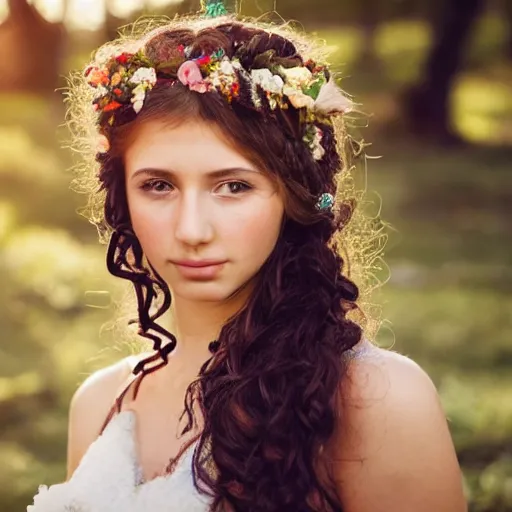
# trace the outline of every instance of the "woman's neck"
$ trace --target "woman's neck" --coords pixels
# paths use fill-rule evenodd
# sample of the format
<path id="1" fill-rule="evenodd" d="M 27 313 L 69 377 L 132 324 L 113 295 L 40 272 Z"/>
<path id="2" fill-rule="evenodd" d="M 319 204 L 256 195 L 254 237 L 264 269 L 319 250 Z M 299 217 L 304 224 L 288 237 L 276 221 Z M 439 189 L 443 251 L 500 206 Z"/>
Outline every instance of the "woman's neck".
<path id="1" fill-rule="evenodd" d="M 175 353 L 185 355 L 206 351 L 211 342 L 218 339 L 223 325 L 243 307 L 247 299 L 247 293 L 240 293 L 222 302 L 203 302 L 189 301 L 177 296 L 173 296 L 173 303 L 166 326 L 176 337 L 179 342 Z"/>

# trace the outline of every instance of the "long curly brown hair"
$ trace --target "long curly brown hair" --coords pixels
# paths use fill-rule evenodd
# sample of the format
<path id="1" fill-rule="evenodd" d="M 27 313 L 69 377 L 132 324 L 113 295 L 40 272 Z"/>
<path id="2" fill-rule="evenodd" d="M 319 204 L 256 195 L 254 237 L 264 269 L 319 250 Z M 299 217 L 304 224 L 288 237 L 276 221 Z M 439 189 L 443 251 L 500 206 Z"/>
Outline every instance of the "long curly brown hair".
<path id="1" fill-rule="evenodd" d="M 240 103 L 229 105 L 220 95 L 197 94 L 184 87 L 155 87 L 148 95 L 139 115 L 99 125 L 112 144 L 109 152 L 95 157 L 103 192 L 93 195 L 104 205 L 103 214 L 90 216 L 103 233 L 111 234 L 107 263 L 112 274 L 133 282 L 137 294 L 139 334 L 153 341 L 156 356 L 141 363 L 135 372 L 146 371 L 146 363 L 161 360 L 162 366 L 178 341 L 156 321 L 172 304 L 169 288 L 147 260 L 130 224 L 124 179 L 123 152 L 141 124 L 158 118 L 177 123 L 186 119 L 199 119 L 208 123 L 275 180 L 285 202 L 285 218 L 277 245 L 260 271 L 253 292 L 245 306 L 221 328 L 216 354 L 203 367 L 197 380 L 188 389 L 185 404 L 189 430 L 193 421 L 193 402 L 198 399 L 204 415 L 204 428 L 194 455 L 193 467 L 196 486 L 213 497 L 212 509 L 255 512 L 342 511 L 342 507 L 328 482 L 318 477 L 317 466 L 322 448 L 332 436 L 337 412 L 335 404 L 345 369 L 343 354 L 360 341 L 363 329 L 348 316 L 358 308 L 358 288 L 348 276 L 343 256 L 348 250 L 340 245 L 345 230 L 355 240 L 355 233 L 371 225 L 357 211 L 357 197 L 342 197 L 340 176 L 348 171 L 363 148 L 348 135 L 342 122 L 322 124 L 324 157 L 316 162 L 301 136 L 298 117 L 293 109 L 259 112 Z M 237 56 L 248 71 L 257 57 L 271 50 L 282 61 L 303 62 L 307 44 L 285 32 L 231 20 L 212 21 L 190 20 L 165 25 L 143 35 L 146 54 L 161 58 L 171 48 L 190 45 L 197 56 L 221 48 L 229 58 Z M 76 81 L 70 97 L 72 110 L 71 125 L 81 144 L 87 137 L 84 128 L 85 107 L 75 107 L 86 90 Z M 318 197 L 326 191 L 337 196 L 336 209 L 320 211 L 315 207 Z M 359 215 L 359 225 L 350 232 L 351 216 Z M 377 257 L 374 250 L 372 259 L 359 257 L 371 266 Z M 128 44 L 126 37 L 119 46 Z"/>

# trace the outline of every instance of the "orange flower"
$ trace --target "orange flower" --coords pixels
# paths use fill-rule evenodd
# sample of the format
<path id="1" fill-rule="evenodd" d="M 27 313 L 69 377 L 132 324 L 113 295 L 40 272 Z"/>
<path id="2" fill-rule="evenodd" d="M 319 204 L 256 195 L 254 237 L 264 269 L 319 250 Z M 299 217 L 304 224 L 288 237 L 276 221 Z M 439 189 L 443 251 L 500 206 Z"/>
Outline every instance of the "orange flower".
<path id="1" fill-rule="evenodd" d="M 120 73 L 119 72 L 115 72 L 117 73 L 114 73 L 111 79 L 111 85 L 115 87 L 116 86 L 120 83 L 122 78 Z"/>
<path id="2" fill-rule="evenodd" d="M 95 86 L 102 85 L 107 85 L 109 82 L 109 78 L 107 73 L 105 70 L 101 70 L 97 68 L 90 69 L 88 76 L 88 81 L 91 85 Z"/>
<path id="3" fill-rule="evenodd" d="M 104 112 L 107 112 L 115 110 L 122 106 L 119 102 L 115 101 L 112 101 L 106 105 L 103 109 Z"/>

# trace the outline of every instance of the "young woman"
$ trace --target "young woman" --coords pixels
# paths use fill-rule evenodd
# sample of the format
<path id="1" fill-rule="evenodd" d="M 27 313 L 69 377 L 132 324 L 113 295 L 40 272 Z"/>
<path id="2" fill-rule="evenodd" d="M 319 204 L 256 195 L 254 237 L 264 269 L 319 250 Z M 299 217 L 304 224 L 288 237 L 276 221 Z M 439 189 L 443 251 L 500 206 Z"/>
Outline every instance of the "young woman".
<path id="1" fill-rule="evenodd" d="M 289 30 L 243 22 L 224 16 L 174 21 L 103 47 L 70 93 L 71 110 L 81 142 L 89 126 L 100 132 L 93 152 L 97 163 L 89 167 L 99 179 L 101 191 L 92 205 L 103 205 L 103 215 L 91 217 L 110 238 L 106 264 L 114 275 L 133 282 L 138 303 L 139 334 L 153 342 L 153 352 L 122 361 L 87 378 L 71 403 L 67 482 L 40 490 L 29 512 L 102 511 L 227 511 L 462 512 L 466 509 L 458 463 L 435 388 L 425 373 L 411 360 L 365 341 L 362 328 L 351 318 L 358 305 L 358 288 L 345 274 L 341 243 L 350 225 L 355 202 L 343 201 L 343 177 L 360 148 L 345 131 L 343 118 L 352 107 L 308 42 Z M 164 316 L 171 315 L 172 329 L 164 327 Z M 223 5 L 208 5 L 209 14 Z"/>

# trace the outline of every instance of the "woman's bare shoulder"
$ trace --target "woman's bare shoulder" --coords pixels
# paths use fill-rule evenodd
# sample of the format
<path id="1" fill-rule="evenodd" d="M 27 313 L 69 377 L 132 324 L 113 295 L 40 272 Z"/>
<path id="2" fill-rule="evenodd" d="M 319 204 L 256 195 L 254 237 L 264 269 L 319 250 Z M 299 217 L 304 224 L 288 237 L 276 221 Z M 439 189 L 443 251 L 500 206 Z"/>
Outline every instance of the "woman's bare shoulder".
<path id="1" fill-rule="evenodd" d="M 441 512 L 461 512 L 466 511 L 460 470 L 445 416 L 436 388 L 427 373 L 415 362 L 409 358 L 392 351 L 366 344 L 357 349 L 349 359 L 340 389 L 339 412 L 335 433 L 329 446 L 330 472 L 333 476 L 341 499 L 347 510 L 380 512 L 390 510 L 424 512 L 434 510 Z"/>
<path id="2" fill-rule="evenodd" d="M 382 426 L 380 415 L 384 415 L 388 420 L 399 419 L 402 423 L 411 420 L 414 415 L 423 415 L 426 410 L 431 413 L 435 410 L 436 415 L 444 417 L 436 388 L 430 377 L 422 367 L 410 358 L 391 350 L 380 348 L 365 340 L 355 348 L 347 359 L 346 371 L 340 387 L 339 401 L 340 413 L 340 420 L 345 428 L 349 429 L 355 425 L 370 427 L 375 421 L 379 431 Z"/>
<path id="3" fill-rule="evenodd" d="M 102 426 L 114 403 L 116 398 L 126 384 L 138 359 L 138 356 L 129 356 L 115 363 L 96 371 L 87 377 L 74 393 L 70 406 L 68 436 L 68 478 L 72 474 L 90 445 L 98 436 Z"/>
<path id="4" fill-rule="evenodd" d="M 387 394 L 393 384 L 398 384 L 405 379 L 411 384 L 423 385 L 425 390 L 436 393 L 435 388 L 428 374 L 414 361 L 408 357 L 392 350 L 381 348 L 364 339 L 351 350 L 345 353 L 345 359 L 347 364 L 345 378 L 342 384 L 342 396 L 350 401 L 364 399 L 376 399 Z M 387 398 L 392 399 L 393 395 Z M 400 385 L 398 389 L 403 389 Z"/>

